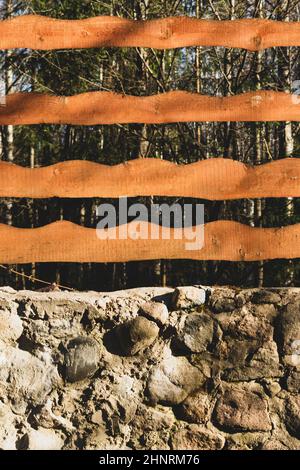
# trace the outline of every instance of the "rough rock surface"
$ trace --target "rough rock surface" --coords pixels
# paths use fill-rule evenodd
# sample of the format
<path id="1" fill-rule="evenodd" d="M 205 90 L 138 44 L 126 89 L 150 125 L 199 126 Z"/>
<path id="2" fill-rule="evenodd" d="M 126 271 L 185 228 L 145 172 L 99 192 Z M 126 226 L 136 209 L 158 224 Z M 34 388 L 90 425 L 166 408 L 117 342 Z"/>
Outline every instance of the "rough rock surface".
<path id="1" fill-rule="evenodd" d="M 201 305 L 205 303 L 206 295 L 206 289 L 200 288 L 193 286 L 184 286 L 178 287 L 174 290 L 172 297 L 172 309 L 176 310 L 184 308 L 192 308 Z"/>
<path id="2" fill-rule="evenodd" d="M 141 306 L 140 311 L 142 315 L 151 320 L 156 322 L 160 326 L 165 324 L 168 320 L 169 314 L 167 306 L 163 303 L 150 301 L 151 302 L 146 302 Z"/>
<path id="3" fill-rule="evenodd" d="M 192 450 L 223 449 L 300 450 L 300 289 L 241 289 L 225 287 L 210 288 L 193 286 L 176 288 L 147 288 L 109 293 L 45 292 L 16 291 L 0 287 L 0 449 L 188 449 Z"/>
<path id="4" fill-rule="evenodd" d="M 201 387 L 204 381 L 203 375 L 199 369 L 191 365 L 187 358 L 173 356 L 171 351 L 167 347 L 162 353 L 163 358 L 157 367 L 154 367 L 150 373 L 148 384 L 148 390 L 151 401 L 155 403 L 179 404 L 193 391 Z"/>
<path id="5" fill-rule="evenodd" d="M 159 328 L 156 323 L 141 316 L 139 316 L 123 324 L 119 325 L 116 329 L 116 340 L 119 340 L 122 349 L 124 354 L 133 356 L 134 355 L 145 349 L 153 343 L 156 339 L 159 333 Z"/>
<path id="6" fill-rule="evenodd" d="M 73 339 L 68 343 L 64 363 L 64 375 L 66 380 L 70 382 L 74 382 L 86 379 L 88 377 L 92 376 L 100 366 L 100 345 L 92 338 L 82 336 Z"/>
<path id="7" fill-rule="evenodd" d="M 250 391 L 242 390 L 234 387 L 227 388 L 221 398 L 218 402 L 215 409 L 215 421 L 217 425 L 226 430 L 231 431 L 271 431 L 271 424 L 267 410 L 267 402 L 258 395 Z"/>

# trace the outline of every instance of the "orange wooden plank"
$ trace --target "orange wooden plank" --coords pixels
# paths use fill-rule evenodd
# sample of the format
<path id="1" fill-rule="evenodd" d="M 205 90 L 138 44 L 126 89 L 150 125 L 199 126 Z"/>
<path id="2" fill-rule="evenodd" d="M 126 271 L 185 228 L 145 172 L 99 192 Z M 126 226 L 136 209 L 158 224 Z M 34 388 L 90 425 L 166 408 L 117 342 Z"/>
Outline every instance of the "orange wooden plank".
<path id="1" fill-rule="evenodd" d="M 74 197 L 78 198 L 97 197 L 143 196 L 151 195 L 162 196 L 176 196 L 200 198 L 214 200 L 272 197 L 300 197 L 300 159 L 286 158 L 254 167 L 229 159 L 213 158 L 186 165 L 177 165 L 168 161 L 151 158 L 145 159 L 141 158 L 114 166 L 110 166 L 87 161 L 68 161 L 45 167 L 32 169 L 19 166 L 5 162 L 0 162 L 0 197 L 19 197 L 38 198 L 61 197 Z"/>
<path id="2" fill-rule="evenodd" d="M 300 22 L 283 22 L 261 19 L 248 19 L 220 21 L 210 20 L 202 20 L 185 17 L 173 17 L 143 21 L 137 21 L 108 16 L 97 17 L 79 20 L 60 20 L 37 15 L 25 15 L 1 21 L 0 26 L 0 49 L 26 48 L 43 50 L 58 49 L 109 47 L 113 46 L 122 47 L 149 47 L 159 49 L 167 49 L 192 46 L 219 46 L 243 48 L 253 51 L 278 46 L 300 46 Z"/>
<path id="3" fill-rule="evenodd" d="M 300 258 L 300 224 L 279 228 L 254 228 L 230 221 L 219 221 L 206 224 L 205 229 L 205 244 L 203 249 L 193 250 L 186 250 L 187 237 L 183 239 L 174 239 L 179 229 L 171 229 L 171 239 L 164 239 L 163 231 L 168 230 L 160 227 L 158 239 L 152 240 L 139 239 L 111 240 L 99 240 L 96 235 L 96 230 L 91 228 L 85 228 L 66 221 L 59 221 L 43 227 L 32 229 L 17 228 L 0 224 L 0 264 L 11 264 L 35 262 L 121 262 L 139 260 L 162 259 L 226 260 L 237 261 L 250 261 L 281 258 Z M 151 225 L 146 222 L 142 222 L 137 230 L 145 236 L 151 229 Z M 128 230 L 137 232 L 133 221 L 128 224 L 122 226 L 121 231 Z M 193 227 L 188 232 L 192 235 Z"/>
<path id="4" fill-rule="evenodd" d="M 6 105 L 0 107 L 0 125 L 37 124 L 41 123 L 87 125 L 125 123 L 163 123 L 201 121 L 300 121 L 300 100 L 298 96 L 288 94 L 284 92 L 262 91 L 251 92 L 229 97 L 214 97 L 181 91 L 174 91 L 156 95 L 142 97 L 117 94 L 110 92 L 91 92 L 68 97 L 61 97 L 43 94 L 27 93 L 17 93 L 6 96 Z"/>

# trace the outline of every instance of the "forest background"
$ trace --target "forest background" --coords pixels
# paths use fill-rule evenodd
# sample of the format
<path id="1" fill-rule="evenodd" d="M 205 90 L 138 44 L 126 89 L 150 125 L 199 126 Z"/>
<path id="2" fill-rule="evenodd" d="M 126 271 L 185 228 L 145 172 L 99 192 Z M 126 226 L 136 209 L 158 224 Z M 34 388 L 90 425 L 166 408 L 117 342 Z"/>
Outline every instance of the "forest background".
<path id="1" fill-rule="evenodd" d="M 110 48 L 46 51 L 23 49 L 0 51 L 1 95 L 19 91 L 72 95 L 88 91 L 112 91 L 131 95 L 144 96 L 180 89 L 212 96 L 228 96 L 261 89 L 278 91 L 295 92 L 300 75 L 299 47 L 279 47 L 257 52 L 219 47 L 191 47 L 164 51 L 147 48 Z M 224 157 L 255 165 L 283 158 L 299 158 L 300 122 L 272 122 L 262 123 L 232 122 L 198 123 L 192 122 L 161 125 L 145 125 L 141 124 L 85 126 L 61 125 L 0 126 L 0 159 L 28 167 L 44 166 L 67 160 L 87 160 L 112 165 L 138 158 L 150 157 L 185 164 L 209 158 Z M 112 290 L 144 286 L 203 284 L 207 285 L 268 286 L 300 286 L 300 259 L 257 262 L 232 262 L 177 260 L 158 260 L 139 262 L 101 264 L 97 263 L 46 263 L 0 267 L 0 285 L 9 285 L 15 288 L 37 289 L 44 286 L 33 278 L 82 290 Z M 300 1 L 290 0 L 216 0 L 127 0 L 109 1 L 94 0 L 28 1 L 2 0 L 0 4 L 1 19 L 22 14 L 34 13 L 62 19 L 75 19 L 106 15 L 113 15 L 136 20 L 188 15 L 193 17 L 219 20 L 245 18 L 266 18 L 284 21 L 300 21 Z M 300 222 L 300 198 L 220 201 L 194 200 L 183 198 L 141 197 L 130 200 L 149 205 L 154 202 L 205 203 L 205 222 L 223 219 L 234 220 L 255 227 L 279 227 Z M 97 227 L 96 206 L 103 201 L 118 204 L 118 200 L 82 199 L 6 199 L 0 199 L 0 222 L 18 227 L 38 227 L 60 219 L 69 220 L 87 227 Z"/>

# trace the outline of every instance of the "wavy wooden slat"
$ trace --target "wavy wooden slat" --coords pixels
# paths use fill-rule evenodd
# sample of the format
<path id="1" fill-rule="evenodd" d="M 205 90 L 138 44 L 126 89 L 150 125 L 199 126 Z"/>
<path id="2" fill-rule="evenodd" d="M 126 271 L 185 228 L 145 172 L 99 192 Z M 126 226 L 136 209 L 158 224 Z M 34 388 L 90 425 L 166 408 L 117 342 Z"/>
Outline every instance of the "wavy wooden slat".
<path id="1" fill-rule="evenodd" d="M 173 17 L 143 21 L 137 21 L 116 17 L 106 16 L 77 20 L 60 20 L 37 15 L 25 15 L 1 21 L 0 26 L 0 49 L 27 48 L 45 50 L 58 49 L 104 47 L 112 46 L 123 47 L 149 47 L 159 49 L 167 49 L 192 46 L 219 46 L 243 48 L 253 51 L 279 46 L 300 46 L 300 22 L 283 22 L 261 19 L 250 19 L 215 21 L 184 17 Z"/>
<path id="2" fill-rule="evenodd" d="M 17 93 L 6 96 L 6 104 L 0 107 L 0 125 L 37 124 L 43 123 L 58 124 L 90 125 L 122 123 L 163 123 L 201 121 L 300 121 L 300 97 L 283 92 L 263 91 L 250 92 L 235 96 L 225 97 L 214 97 L 181 91 L 173 91 L 156 95 L 142 97 L 118 94 L 110 92 L 91 92 L 68 97 L 61 97 L 50 95 L 30 93 Z"/>
<path id="3" fill-rule="evenodd" d="M 121 262 L 139 260 L 162 259 L 226 260 L 237 261 L 249 261 L 280 258 L 300 258 L 300 224 L 279 228 L 269 228 L 265 229 L 249 227 L 236 222 L 228 221 L 222 221 L 212 222 L 205 225 L 205 244 L 203 249 L 191 250 L 186 250 L 186 242 L 190 241 L 194 228 L 190 228 L 184 239 L 175 239 L 181 229 L 171 229 L 171 239 L 163 239 L 169 229 L 159 227 L 159 238 L 151 240 L 139 239 L 99 240 L 96 235 L 96 230 L 92 228 L 85 228 L 66 221 L 59 221 L 43 227 L 32 229 L 24 229 L 0 224 L 0 264 L 11 264 L 35 262 Z M 123 234 L 128 228 L 133 233 L 137 231 L 145 236 L 154 226 L 146 222 L 141 222 L 138 229 L 133 221 L 128 224 L 121 226 L 120 230 Z"/>
<path id="4" fill-rule="evenodd" d="M 162 196 L 178 196 L 217 200 L 271 197 L 300 197 L 300 159 L 286 158 L 254 167 L 229 159 L 213 158 L 186 165 L 177 165 L 168 161 L 151 158 L 144 159 L 140 158 L 126 163 L 110 166 L 87 161 L 68 161 L 41 168 L 30 169 L 6 162 L 0 162 L 0 197 L 26 197 L 31 198 L 70 197 L 83 198 L 96 197 L 147 196 L 151 195 Z"/>

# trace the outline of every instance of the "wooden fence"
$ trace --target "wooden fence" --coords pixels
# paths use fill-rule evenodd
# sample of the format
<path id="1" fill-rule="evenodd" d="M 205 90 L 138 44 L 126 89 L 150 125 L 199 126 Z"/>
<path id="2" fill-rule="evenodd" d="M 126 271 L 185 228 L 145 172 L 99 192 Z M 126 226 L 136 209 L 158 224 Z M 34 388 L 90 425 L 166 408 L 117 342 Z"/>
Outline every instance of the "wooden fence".
<path id="1" fill-rule="evenodd" d="M 132 233 L 135 233 L 135 221 L 120 227 L 120 239 L 111 239 L 101 240 L 97 237 L 95 228 L 86 228 L 67 221 L 58 221 L 43 227 L 24 229 L 4 225 L 0 225 L 0 262 L 6 264 L 37 262 L 120 262 L 140 260 L 163 259 L 223 260 L 240 261 L 250 261 L 279 258 L 300 258 L 300 224 L 281 228 L 255 228 L 231 221 L 218 221 L 205 224 L 205 246 L 199 250 L 187 250 L 186 245 L 188 238 L 191 242 L 194 228 L 186 229 L 189 233 L 181 234 L 181 229 L 170 229 L 159 226 L 159 239 L 143 239 L 150 233 L 151 225 L 147 222 L 140 222 L 138 229 L 141 238 L 136 240 L 131 238 L 121 239 L 122 235 L 127 233 L 132 228 Z M 171 230 L 170 239 L 164 238 L 164 231 L 168 238 Z"/>
<path id="2" fill-rule="evenodd" d="M 229 159 L 217 158 L 212 158 L 185 165 L 179 165 L 163 160 L 152 158 L 142 158 L 112 166 L 86 161 L 68 161 L 41 168 L 26 168 L 5 162 L 0 162 L 0 197 L 12 197 L 45 198 L 56 197 L 67 198 L 71 197 L 82 198 L 98 197 L 116 198 L 122 195 L 132 196 L 177 196 L 198 198 L 212 200 L 227 200 L 247 198 L 278 197 L 300 197 L 300 159 L 287 158 L 256 166 L 248 166 L 240 162 Z"/>
<path id="3" fill-rule="evenodd" d="M 296 22 L 283 22 L 261 19 L 246 19 L 222 21 L 218 21 L 181 17 L 174 17 L 143 21 L 138 21 L 107 16 L 78 20 L 59 20 L 36 15 L 25 15 L 2 21 L 0 27 L 0 45 L 1 49 L 25 48 L 45 50 L 75 48 L 122 47 L 149 47 L 159 49 L 167 49 L 194 46 L 218 46 L 242 48 L 255 51 L 271 47 L 286 46 L 300 46 L 300 24 Z"/>
<path id="4" fill-rule="evenodd" d="M 181 196 L 217 200 L 271 197 L 300 197 L 300 159 L 284 159 L 253 167 L 228 159 L 212 158 L 187 165 L 180 165 L 155 159 L 139 159 L 123 164 L 112 166 L 83 161 L 69 161 L 42 168 L 29 169 L 5 162 L 0 162 L 0 197 L 48 198 L 53 197 L 80 197 L 159 196 Z M 280 258 L 300 258 L 300 224 L 281 228 L 252 228 L 236 222 L 222 220 L 205 224 L 205 246 L 198 250 L 185 250 L 186 236 L 181 237 L 178 229 L 171 229 L 171 240 L 165 240 L 166 227 L 159 227 L 159 239 L 98 239 L 95 229 L 85 228 L 66 221 L 59 221 L 43 227 L 24 229 L 0 224 L 0 262 L 10 264 L 36 262 L 111 262 L 156 259 L 180 259 L 249 261 Z M 229 97 L 211 97 L 180 91 L 175 91 L 153 96 L 139 97 L 103 92 L 93 92 L 67 97 L 61 97 L 31 93 L 16 93 L 7 96 L 4 104 L 0 108 L 0 125 L 18 125 L 44 123 L 85 125 L 123 123 L 160 123 L 199 121 L 300 121 L 300 99 L 296 96 L 281 92 L 257 91 Z M 170 18 L 147 21 L 134 21 L 111 17 L 104 17 L 81 20 L 59 20 L 33 15 L 27 15 L 0 22 L 0 48 L 5 49 L 24 47 L 38 49 L 79 48 L 113 46 L 135 46 L 159 48 L 169 48 L 193 46 L 223 46 L 259 50 L 273 46 L 300 46 L 300 24 L 265 20 L 210 21 L 187 18 Z M 152 224 L 140 222 L 139 233 L 148 234 Z M 132 222 L 118 230 L 136 230 Z"/>
<path id="5" fill-rule="evenodd" d="M 209 121 L 253 121 L 300 121 L 300 97 L 282 92 L 264 91 L 250 92 L 235 96 L 223 97 L 213 97 L 182 91 L 173 91 L 151 96 L 132 96 L 107 92 L 90 92 L 68 97 L 31 93 L 16 93 L 7 96 L 5 105 L 0 106 L 0 125 L 57 124 L 90 125 L 104 124 L 131 123 L 159 124 L 176 122 Z"/>

